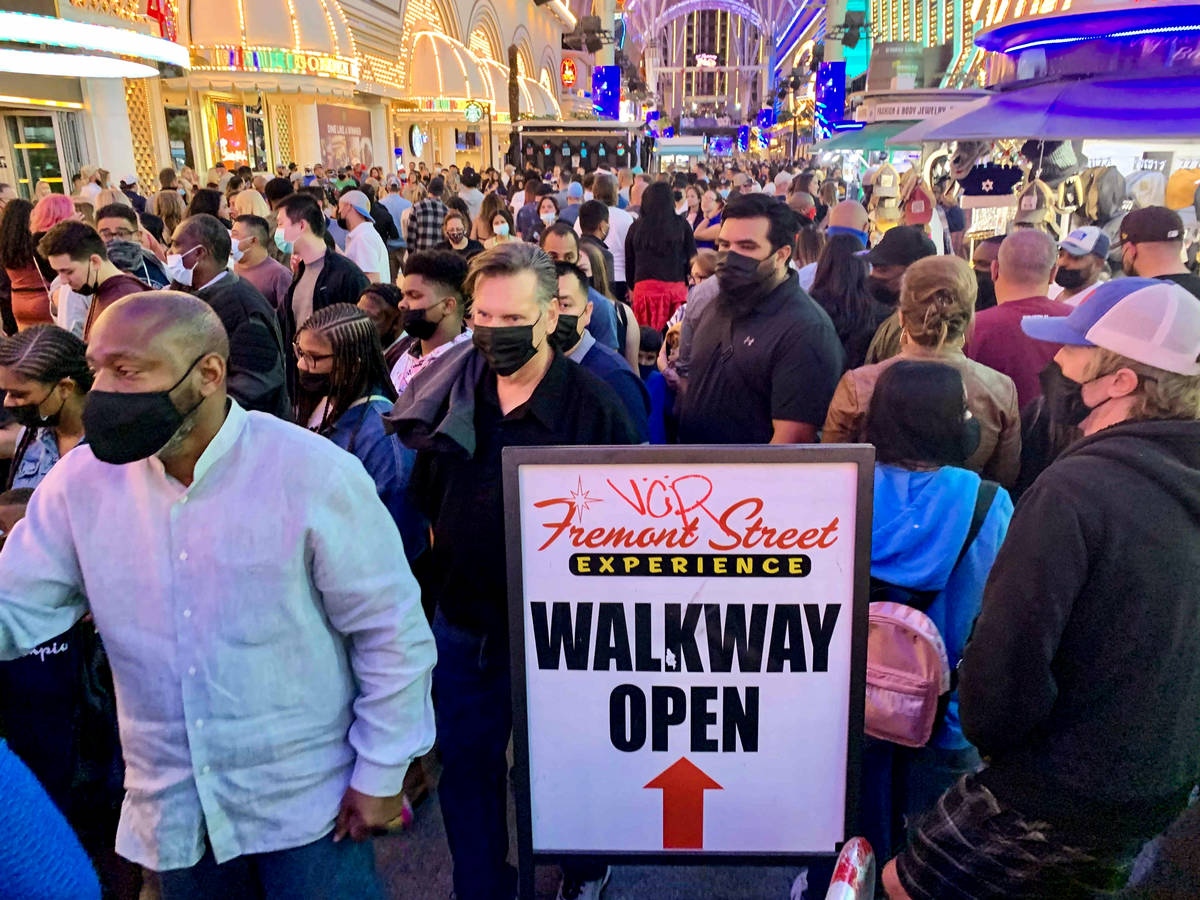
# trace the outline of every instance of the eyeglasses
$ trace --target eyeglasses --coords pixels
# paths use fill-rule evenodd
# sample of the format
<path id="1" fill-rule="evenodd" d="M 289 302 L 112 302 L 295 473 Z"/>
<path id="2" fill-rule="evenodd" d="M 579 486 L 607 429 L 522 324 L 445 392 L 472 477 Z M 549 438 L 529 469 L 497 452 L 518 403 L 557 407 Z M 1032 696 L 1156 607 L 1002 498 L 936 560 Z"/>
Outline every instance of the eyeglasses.
<path id="1" fill-rule="evenodd" d="M 123 240 L 129 240 L 138 233 L 129 229 L 100 229 L 99 234 L 105 242 L 116 239 Z"/>
<path id="2" fill-rule="evenodd" d="M 298 343 L 294 343 L 292 348 L 295 356 L 298 361 L 303 361 L 311 366 L 334 358 L 334 354 L 314 354 L 303 351 Z"/>

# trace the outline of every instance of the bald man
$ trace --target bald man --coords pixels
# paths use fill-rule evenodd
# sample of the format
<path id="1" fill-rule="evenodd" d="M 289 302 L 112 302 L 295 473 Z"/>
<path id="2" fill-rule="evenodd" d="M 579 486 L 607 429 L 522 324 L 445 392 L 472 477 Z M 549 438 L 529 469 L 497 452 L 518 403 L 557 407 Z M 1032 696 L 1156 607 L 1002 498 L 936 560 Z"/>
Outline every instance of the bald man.
<path id="1" fill-rule="evenodd" d="M 1000 245 L 997 257 L 990 265 L 997 306 L 977 313 L 973 332 L 964 350 L 967 356 L 1012 378 L 1016 386 L 1019 407 L 1023 408 L 1041 395 L 1040 374 L 1051 362 L 1061 346 L 1031 339 L 1021 328 L 1021 319 L 1026 316 L 1066 316 L 1073 310 L 1069 305 L 1049 299 L 1047 295 L 1057 270 L 1058 246 L 1044 231 L 1022 228 L 1008 235 Z"/>
<path id="2" fill-rule="evenodd" d="M 832 207 L 827 215 L 825 231 L 827 236 L 846 234 L 859 238 L 864 250 L 869 246 L 868 223 L 868 215 L 862 204 L 853 200 L 845 200 Z M 813 261 L 799 270 L 799 284 L 806 292 L 810 290 L 816 274 L 817 263 Z"/>
<path id="3" fill-rule="evenodd" d="M 201 300 L 175 291 L 129 295 L 102 312 L 93 327 L 87 358 L 97 376 L 84 418 L 88 439 L 51 469 L 0 552 L 0 658 L 16 658 L 91 613 L 109 654 L 117 696 L 127 791 L 116 841 L 118 854 L 160 873 L 163 900 L 210 897 L 381 897 L 368 836 L 401 812 L 400 790 L 409 761 L 431 748 L 434 734 L 429 684 L 435 651 L 398 533 L 360 462 L 328 440 L 265 413 L 244 411 L 226 392 L 228 340 L 217 314 Z"/>

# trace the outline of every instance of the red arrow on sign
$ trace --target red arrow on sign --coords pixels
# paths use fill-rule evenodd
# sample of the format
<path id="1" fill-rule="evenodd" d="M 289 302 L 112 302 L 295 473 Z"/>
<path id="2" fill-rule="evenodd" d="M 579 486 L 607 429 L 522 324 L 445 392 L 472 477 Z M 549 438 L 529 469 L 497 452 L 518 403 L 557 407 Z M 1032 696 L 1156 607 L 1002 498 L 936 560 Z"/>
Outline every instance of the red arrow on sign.
<path id="1" fill-rule="evenodd" d="M 723 790 L 721 786 L 685 757 L 681 758 L 645 785 L 644 789 L 661 789 L 663 793 L 663 849 L 700 849 L 703 845 L 704 791 L 712 789 Z"/>

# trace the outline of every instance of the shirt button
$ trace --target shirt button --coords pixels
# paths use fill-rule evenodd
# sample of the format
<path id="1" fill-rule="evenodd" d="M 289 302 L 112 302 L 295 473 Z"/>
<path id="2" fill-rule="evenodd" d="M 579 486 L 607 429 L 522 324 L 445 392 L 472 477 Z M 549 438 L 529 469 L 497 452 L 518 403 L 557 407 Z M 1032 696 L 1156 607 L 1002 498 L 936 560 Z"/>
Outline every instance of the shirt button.
<path id="1" fill-rule="evenodd" d="M 182 561 L 186 561 L 188 558 L 188 554 L 186 551 L 182 551 L 179 555 L 179 559 Z"/>
<path id="2" fill-rule="evenodd" d="M 204 720 L 201 718 L 194 721 L 197 728 L 203 728 L 204 724 Z"/>
<path id="3" fill-rule="evenodd" d="M 194 676 L 196 673 L 196 667 L 192 666 L 188 668 L 188 674 Z"/>
<path id="4" fill-rule="evenodd" d="M 186 608 L 183 612 L 183 616 L 186 618 L 190 618 L 191 616 L 191 610 Z"/>
<path id="5" fill-rule="evenodd" d="M 211 769 L 211 767 L 207 765 L 205 765 L 202 769 L 202 774 L 206 774 L 210 773 Z"/>

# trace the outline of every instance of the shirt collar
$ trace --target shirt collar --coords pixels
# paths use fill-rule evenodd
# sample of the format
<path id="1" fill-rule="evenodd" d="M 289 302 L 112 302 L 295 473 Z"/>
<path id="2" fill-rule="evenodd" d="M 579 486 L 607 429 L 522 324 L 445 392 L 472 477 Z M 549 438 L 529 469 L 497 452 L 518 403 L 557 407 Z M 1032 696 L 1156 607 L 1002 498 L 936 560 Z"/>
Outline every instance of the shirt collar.
<path id="1" fill-rule="evenodd" d="M 547 430 L 553 430 L 559 422 L 565 400 L 566 380 L 568 376 L 567 367 L 577 364 L 567 360 L 560 352 L 554 351 L 549 368 L 526 402 L 509 414 L 512 418 L 535 417 Z M 484 376 L 487 380 L 487 393 L 489 401 L 499 406 L 495 375 L 488 370 Z"/>
<path id="2" fill-rule="evenodd" d="M 365 228 L 373 229 L 374 227 L 371 222 L 365 221 L 356 226 L 348 232 L 349 236 L 353 236 L 359 233 Z"/>
<path id="3" fill-rule="evenodd" d="M 582 337 L 573 349 L 565 355 L 577 363 L 581 363 L 584 358 L 595 344 L 596 341 L 592 334 L 585 329 Z"/>
<path id="4" fill-rule="evenodd" d="M 202 480 L 206 474 L 235 444 L 244 430 L 247 420 L 247 412 L 230 396 L 227 400 L 228 408 L 224 423 L 196 462 L 193 473 L 192 488 Z"/>
<path id="5" fill-rule="evenodd" d="M 202 291 L 210 287 L 220 281 L 228 275 L 230 274 L 229 269 L 222 269 L 214 278 L 204 285 L 197 289 L 198 291 Z"/>

